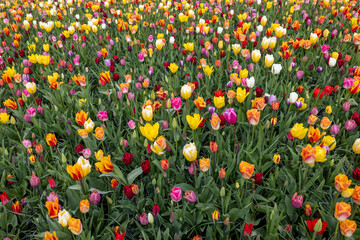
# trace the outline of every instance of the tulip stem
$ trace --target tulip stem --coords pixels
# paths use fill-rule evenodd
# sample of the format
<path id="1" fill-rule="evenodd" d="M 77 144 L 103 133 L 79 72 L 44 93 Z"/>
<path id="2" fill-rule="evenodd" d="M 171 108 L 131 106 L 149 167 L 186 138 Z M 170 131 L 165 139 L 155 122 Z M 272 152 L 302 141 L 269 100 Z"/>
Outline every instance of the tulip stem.
<path id="1" fill-rule="evenodd" d="M 156 234 L 153 222 L 151 225 L 152 225 L 153 235 L 154 233 L 154 238 L 156 238 Z"/>
<path id="2" fill-rule="evenodd" d="M 333 212 L 334 208 L 334 206 L 338 197 L 339 193 L 338 190 L 336 194 L 336 195 L 330 209 L 330 212 Z"/>
<path id="3" fill-rule="evenodd" d="M 307 179 L 309 170 L 309 165 L 307 164 L 305 176 L 303 184 L 302 189 L 304 189 Z"/>
<path id="4" fill-rule="evenodd" d="M 338 230 L 340 222 L 341 221 L 338 221 L 336 226 L 335 233 L 333 239 L 336 240 L 337 238 Z M 339 193 L 339 192 L 338 191 L 338 193 Z"/>
<path id="5" fill-rule="evenodd" d="M 235 124 L 233 124 L 234 136 L 234 152 L 236 152 L 237 141 L 237 137 Z"/>
<path id="6" fill-rule="evenodd" d="M 247 198 L 246 197 L 247 189 L 247 180 L 245 180 L 245 190 L 243 195 L 243 199 Z"/>
<path id="7" fill-rule="evenodd" d="M 316 232 L 314 232 L 312 238 L 312 240 L 315 240 L 316 236 Z"/>
<path id="8" fill-rule="evenodd" d="M 356 206 L 352 215 L 350 219 L 351 221 L 353 219 L 356 213 L 359 206 L 357 203 Z"/>

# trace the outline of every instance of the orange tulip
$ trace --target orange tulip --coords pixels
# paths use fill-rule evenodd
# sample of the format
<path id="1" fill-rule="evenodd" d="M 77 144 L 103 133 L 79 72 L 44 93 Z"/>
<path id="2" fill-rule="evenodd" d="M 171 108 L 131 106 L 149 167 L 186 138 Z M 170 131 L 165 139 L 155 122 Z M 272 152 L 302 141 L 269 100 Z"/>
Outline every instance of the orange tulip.
<path id="1" fill-rule="evenodd" d="M 308 135 L 309 141 L 312 143 L 316 143 L 322 136 L 326 134 L 327 133 L 322 133 L 321 135 L 320 129 L 316 128 L 315 128 L 312 126 L 309 127 Z"/>
<path id="2" fill-rule="evenodd" d="M 60 210 L 60 207 L 58 203 L 58 198 L 56 198 L 54 202 L 50 201 L 47 201 L 45 204 L 46 208 L 48 209 L 48 213 L 49 217 L 53 219 L 58 217 L 58 214 Z"/>
<path id="3" fill-rule="evenodd" d="M 211 124 L 212 129 L 214 130 L 218 130 L 220 127 L 221 119 L 217 116 L 219 115 L 213 114 L 210 120 L 209 120 Z"/>
<path id="4" fill-rule="evenodd" d="M 17 109 L 17 104 L 16 102 L 9 99 L 8 99 L 3 102 L 5 107 L 15 110 Z"/>
<path id="5" fill-rule="evenodd" d="M 341 192 L 347 189 L 350 185 L 352 181 L 350 179 L 349 181 L 347 176 L 342 174 L 338 174 L 335 178 L 335 187 L 337 191 Z"/>
<path id="6" fill-rule="evenodd" d="M 252 109 L 247 111 L 247 117 L 250 124 L 254 126 L 257 125 L 260 119 L 260 111 L 259 111 L 256 109 Z"/>
<path id="7" fill-rule="evenodd" d="M 347 218 L 351 216 L 351 205 L 344 202 L 339 202 L 337 203 L 336 203 L 334 215 L 337 220 L 341 222 L 342 221 L 346 220 Z"/>
<path id="8" fill-rule="evenodd" d="M 210 142 L 210 149 L 212 153 L 213 151 L 213 153 L 217 152 L 218 148 L 218 147 L 216 142 Z"/>
<path id="9" fill-rule="evenodd" d="M 322 119 L 320 123 L 320 127 L 324 130 L 328 129 L 330 126 L 332 122 L 333 121 L 331 121 L 326 117 L 322 118 Z"/>
<path id="10" fill-rule="evenodd" d="M 254 165 L 252 164 L 250 164 L 244 161 L 240 161 L 242 162 L 239 165 L 239 169 L 242 175 L 245 179 L 250 179 L 254 171 Z"/>
<path id="11" fill-rule="evenodd" d="M 88 174 L 87 173 L 83 171 L 83 170 L 80 164 L 78 163 L 77 163 L 72 166 L 73 165 L 67 165 L 67 172 L 70 174 L 71 178 L 77 181 L 79 181 L 84 177 Z"/>
<path id="12" fill-rule="evenodd" d="M 95 133 L 94 135 L 97 140 L 102 140 L 104 137 L 104 129 L 100 127 L 98 127 L 95 129 Z"/>
<path id="13" fill-rule="evenodd" d="M 108 173 L 113 171 L 113 165 L 110 159 L 110 155 L 109 154 L 106 158 L 105 156 L 101 158 L 100 162 L 95 163 L 96 169 L 102 173 Z"/>
<path id="14" fill-rule="evenodd" d="M 209 170 L 210 166 L 210 159 L 208 158 L 203 158 L 199 160 L 200 167 L 201 171 L 206 172 Z"/>
<path id="15" fill-rule="evenodd" d="M 78 235 L 82 232 L 82 224 L 80 220 L 81 219 L 77 219 L 71 218 L 68 223 L 68 228 L 73 234 Z"/>
<path id="16" fill-rule="evenodd" d="M 252 106 L 253 108 L 258 110 L 262 110 L 264 109 L 266 105 L 265 100 L 264 98 L 260 97 L 261 98 L 256 98 L 253 100 L 252 101 Z"/>
<path id="17" fill-rule="evenodd" d="M 52 234 L 50 232 L 46 231 L 45 236 L 43 239 L 44 240 L 59 240 L 56 235 L 56 233 L 54 230 Z"/>
<path id="18" fill-rule="evenodd" d="M 88 111 L 86 114 L 82 109 L 80 112 L 76 113 L 75 119 L 78 124 L 82 126 L 83 126 L 86 121 L 88 117 Z"/>
<path id="19" fill-rule="evenodd" d="M 346 219 L 340 223 L 340 228 L 342 235 L 346 236 L 347 237 L 351 237 L 355 231 L 357 227 L 357 225 L 355 221 L 350 220 Z"/>
<path id="20" fill-rule="evenodd" d="M 83 200 L 80 202 L 80 206 L 79 206 L 81 214 L 82 213 L 87 213 L 89 210 L 90 204 L 88 200 L 86 199 L 87 200 Z"/>
<path id="21" fill-rule="evenodd" d="M 57 141 L 55 134 L 49 133 L 46 135 L 46 141 L 48 145 L 54 147 L 55 145 L 56 147 Z"/>
<path id="22" fill-rule="evenodd" d="M 165 171 L 168 169 L 169 165 L 169 163 L 167 159 L 163 159 L 165 160 L 161 160 L 161 162 L 160 162 L 162 170 Z"/>
<path id="23" fill-rule="evenodd" d="M 82 138 L 84 139 L 88 137 L 88 133 L 86 129 L 78 129 L 78 133 L 81 137 Z"/>
<path id="24" fill-rule="evenodd" d="M 314 125 L 316 122 L 318 118 L 317 116 L 311 114 L 309 117 L 307 122 L 311 125 Z"/>
<path id="25" fill-rule="evenodd" d="M 303 159 L 303 161 L 307 164 L 313 164 L 315 162 L 316 158 L 316 151 L 315 147 L 310 146 L 312 145 L 307 145 L 306 147 L 302 149 L 302 151 L 301 155 Z"/>
<path id="26" fill-rule="evenodd" d="M 81 75 L 72 77 L 72 80 L 79 86 L 85 86 L 86 84 L 86 79 L 84 75 L 79 76 Z"/>
<path id="27" fill-rule="evenodd" d="M 355 203 L 359 205 L 360 205 L 360 186 L 356 185 L 353 192 L 352 198 Z"/>

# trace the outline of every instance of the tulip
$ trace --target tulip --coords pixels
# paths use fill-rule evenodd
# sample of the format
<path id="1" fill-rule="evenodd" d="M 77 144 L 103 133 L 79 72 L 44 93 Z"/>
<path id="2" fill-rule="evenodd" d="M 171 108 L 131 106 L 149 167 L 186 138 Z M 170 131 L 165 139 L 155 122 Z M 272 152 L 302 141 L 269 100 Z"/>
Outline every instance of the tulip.
<path id="1" fill-rule="evenodd" d="M 219 212 L 216 208 L 215 210 L 212 214 L 212 218 L 214 222 L 215 220 L 215 222 L 219 220 L 220 216 Z"/>
<path id="2" fill-rule="evenodd" d="M 79 210 L 80 208 L 80 212 L 85 214 L 86 213 L 89 211 L 90 204 L 88 200 L 82 200 L 80 203 Z"/>
<path id="3" fill-rule="evenodd" d="M 260 119 L 260 111 L 256 109 L 252 109 L 247 111 L 247 117 L 250 124 L 254 126 L 257 125 Z"/>
<path id="4" fill-rule="evenodd" d="M 243 90 L 240 86 L 238 89 L 237 87 L 236 98 L 239 103 L 240 103 L 244 102 L 246 98 L 249 94 L 249 92 L 248 94 L 244 88 Z"/>
<path id="5" fill-rule="evenodd" d="M 192 88 L 188 85 L 184 85 L 183 87 L 182 85 L 181 91 L 181 95 L 185 100 L 189 99 L 192 93 Z"/>
<path id="6" fill-rule="evenodd" d="M 82 230 L 82 224 L 80 219 L 78 219 L 70 218 L 69 222 L 68 223 L 68 228 L 74 235 L 78 235 L 82 232 L 83 228 Z"/>
<path id="7" fill-rule="evenodd" d="M 224 113 L 223 114 L 223 115 L 225 119 L 229 124 L 234 125 L 237 121 L 237 116 L 233 108 L 228 108 L 230 109 L 226 109 Z"/>
<path id="8" fill-rule="evenodd" d="M 273 65 L 274 61 L 274 59 L 273 55 L 266 54 L 265 59 L 265 65 L 268 69 L 269 68 Z"/>
<path id="9" fill-rule="evenodd" d="M 58 221 L 62 227 L 67 227 L 68 225 L 69 219 L 70 221 L 71 216 L 68 211 L 66 211 L 65 209 L 61 211 L 58 214 Z"/>
<path id="10" fill-rule="evenodd" d="M 143 107 L 142 110 L 142 116 L 145 121 L 151 121 L 153 117 L 153 109 L 151 105 L 147 105 Z"/>
<path id="11" fill-rule="evenodd" d="M 152 125 L 148 123 L 145 124 L 145 126 L 140 126 L 140 130 L 141 134 L 145 137 L 150 141 L 154 141 L 158 134 L 159 128 L 159 123 L 157 122 L 153 125 Z"/>
<path id="12" fill-rule="evenodd" d="M 189 202 L 192 203 L 196 202 L 197 201 L 197 197 L 195 193 L 192 191 L 185 191 L 184 199 Z"/>
<path id="13" fill-rule="evenodd" d="M 174 63 L 171 63 L 169 67 L 170 70 L 173 74 L 176 73 L 179 67 Z"/>
<path id="14" fill-rule="evenodd" d="M 253 50 L 251 56 L 254 63 L 257 63 L 260 59 L 261 55 L 260 51 L 256 49 L 257 50 Z"/>
<path id="15" fill-rule="evenodd" d="M 354 142 L 352 146 L 352 149 L 355 154 L 360 154 L 360 138 L 357 138 Z"/>
<path id="16" fill-rule="evenodd" d="M 242 175 L 245 179 L 250 179 L 253 173 L 254 169 L 255 166 L 252 164 L 250 164 L 244 161 L 241 161 L 240 165 L 239 163 L 239 169 Z"/>
<path id="17" fill-rule="evenodd" d="M 354 233 L 356 231 L 357 225 L 355 221 L 349 220 L 347 219 L 341 222 L 340 223 L 340 230 L 343 236 L 344 235 L 346 237 L 351 237 Z"/>
<path id="18" fill-rule="evenodd" d="M 171 199 L 175 202 L 179 202 L 180 201 L 182 197 L 182 193 L 181 189 L 177 187 L 173 187 L 173 188 L 170 194 Z"/>
<path id="19" fill-rule="evenodd" d="M 335 208 L 335 210 L 334 215 L 337 220 L 341 222 L 345 220 L 349 217 L 351 216 L 351 205 L 344 202 L 337 202 Z"/>
<path id="20" fill-rule="evenodd" d="M 94 205 L 96 205 L 100 202 L 101 198 L 101 195 L 95 190 L 93 190 L 89 197 L 90 203 Z"/>
<path id="21" fill-rule="evenodd" d="M 37 187 L 40 183 L 40 178 L 38 177 L 34 174 L 33 173 L 30 179 L 30 185 L 33 187 Z"/>
<path id="22" fill-rule="evenodd" d="M 196 147 L 194 143 L 189 143 L 191 144 L 186 144 L 183 149 L 183 154 L 188 161 L 192 162 L 192 161 L 196 160 L 197 156 L 197 151 Z"/>
<path id="23" fill-rule="evenodd" d="M 274 154 L 273 158 L 273 162 L 276 164 L 279 164 L 280 160 L 280 155 L 278 154 Z"/>
<path id="24" fill-rule="evenodd" d="M 142 216 L 141 215 L 139 219 L 141 224 L 145 226 L 149 223 L 146 213 L 143 213 Z"/>
<path id="25" fill-rule="evenodd" d="M 291 203 L 294 208 L 298 208 L 302 207 L 303 203 L 303 197 L 302 195 L 298 195 L 297 192 L 295 192 L 291 200 Z"/>
<path id="26" fill-rule="evenodd" d="M 194 116 L 188 115 L 187 114 L 186 119 L 191 129 L 196 130 L 199 126 L 203 119 L 200 115 L 195 113 Z"/>
<path id="27" fill-rule="evenodd" d="M 342 174 L 338 174 L 335 178 L 335 187 L 337 191 L 341 192 L 347 189 L 350 185 L 352 181 L 350 179 L 349 181 L 347 176 Z"/>
<path id="28" fill-rule="evenodd" d="M 272 68 L 271 70 L 272 74 L 276 75 L 280 74 L 280 72 L 282 69 L 282 65 L 280 64 L 274 64 L 273 63 Z"/>

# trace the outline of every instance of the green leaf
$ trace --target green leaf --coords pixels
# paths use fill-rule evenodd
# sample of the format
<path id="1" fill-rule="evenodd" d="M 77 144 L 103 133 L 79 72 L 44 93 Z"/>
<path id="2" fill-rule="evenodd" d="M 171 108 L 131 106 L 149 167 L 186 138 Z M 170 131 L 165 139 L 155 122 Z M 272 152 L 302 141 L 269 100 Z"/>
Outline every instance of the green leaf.
<path id="1" fill-rule="evenodd" d="M 141 167 L 137 167 L 139 168 L 136 168 L 129 173 L 127 177 L 128 183 L 131 184 L 132 184 L 135 179 L 143 173 L 143 171 Z"/>

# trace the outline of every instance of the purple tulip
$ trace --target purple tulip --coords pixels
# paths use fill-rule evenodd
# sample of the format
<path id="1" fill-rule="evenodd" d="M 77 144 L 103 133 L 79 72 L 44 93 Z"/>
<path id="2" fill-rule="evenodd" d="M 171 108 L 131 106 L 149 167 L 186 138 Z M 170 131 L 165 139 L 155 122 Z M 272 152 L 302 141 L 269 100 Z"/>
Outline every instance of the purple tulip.
<path id="1" fill-rule="evenodd" d="M 350 102 L 345 102 L 343 105 L 343 110 L 345 111 L 349 111 L 350 109 Z"/>
<path id="2" fill-rule="evenodd" d="M 340 130 L 340 127 L 338 125 L 334 124 L 333 124 L 330 129 L 330 134 L 334 136 L 338 134 L 339 134 Z"/>
<path id="3" fill-rule="evenodd" d="M 145 226 L 149 223 L 148 221 L 147 214 L 145 213 L 143 213 L 142 216 L 141 215 L 139 219 L 141 224 Z"/>
<path id="4" fill-rule="evenodd" d="M 295 104 L 295 105 L 297 108 L 301 108 L 303 105 L 304 104 L 300 101 L 296 101 Z"/>
<path id="5" fill-rule="evenodd" d="M 208 111 L 211 115 L 215 112 L 215 108 L 213 107 L 208 107 Z"/>
<path id="6" fill-rule="evenodd" d="M 237 121 L 237 116 L 233 108 L 228 108 L 230 109 L 226 109 L 224 113 L 223 114 L 223 115 L 225 119 L 229 124 L 234 125 Z"/>
<path id="7" fill-rule="evenodd" d="M 90 203 L 96 205 L 100 202 L 101 198 L 100 194 L 95 190 L 93 190 L 89 197 L 89 199 Z"/>
<path id="8" fill-rule="evenodd" d="M 33 173 L 30 179 L 30 185 L 33 187 L 37 187 L 40 183 L 40 178 L 38 177 L 34 174 Z"/>
<path id="9" fill-rule="evenodd" d="M 111 62 L 110 59 L 105 59 L 104 62 L 107 67 L 110 67 L 111 66 Z"/>
<path id="10" fill-rule="evenodd" d="M 318 111 L 315 105 L 310 112 L 310 114 L 314 115 L 315 117 L 318 113 Z"/>
<path id="11" fill-rule="evenodd" d="M 29 123 L 30 121 L 31 123 L 31 116 L 28 114 L 24 114 L 24 120 Z"/>
<path id="12" fill-rule="evenodd" d="M 271 106 L 273 102 L 276 102 L 277 101 L 277 97 L 274 95 L 270 95 L 270 97 L 268 99 L 267 103 Z"/>
<path id="13" fill-rule="evenodd" d="M 197 197 L 195 193 L 192 191 L 186 191 L 184 197 L 185 200 L 191 203 L 193 203 L 197 201 Z"/>
<path id="14" fill-rule="evenodd" d="M 46 197 L 46 200 L 51 202 L 55 202 L 55 199 L 59 197 L 58 196 L 54 191 L 50 193 L 49 196 Z"/>
<path id="15" fill-rule="evenodd" d="M 344 126 L 346 130 L 350 131 L 354 130 L 357 125 L 355 121 L 351 119 L 352 120 L 348 120 L 345 122 L 345 126 Z"/>
<path id="16" fill-rule="evenodd" d="M 297 192 L 295 192 L 291 200 L 291 203 L 294 208 L 298 208 L 302 207 L 303 203 L 303 197 L 302 195 L 298 195 Z"/>

